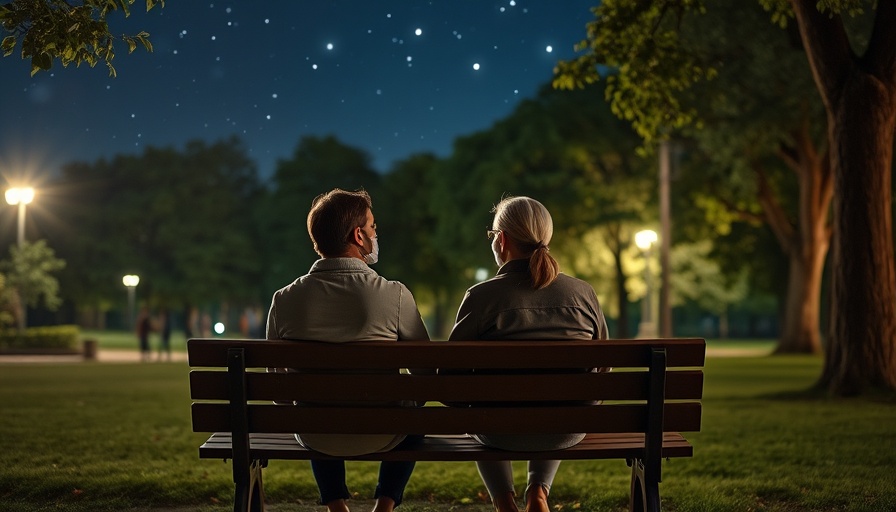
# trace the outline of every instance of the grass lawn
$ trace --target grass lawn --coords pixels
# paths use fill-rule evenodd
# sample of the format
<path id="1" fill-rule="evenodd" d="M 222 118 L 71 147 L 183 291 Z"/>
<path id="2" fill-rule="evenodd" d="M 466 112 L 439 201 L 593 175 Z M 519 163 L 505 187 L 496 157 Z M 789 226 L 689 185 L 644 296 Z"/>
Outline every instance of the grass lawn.
<path id="1" fill-rule="evenodd" d="M 231 466 L 220 461 L 198 459 L 197 448 L 206 436 L 190 432 L 188 369 L 183 363 L 123 364 L 71 363 L 67 364 L 0 364 L 0 510 L 133 511 L 168 507 L 174 510 L 228 510 L 231 506 Z M 661 493 L 665 510 L 675 512 L 736 511 L 896 511 L 896 401 L 891 397 L 844 400 L 820 398 L 803 393 L 818 375 L 821 361 L 813 356 L 708 358 L 706 373 L 703 431 L 686 436 L 695 444 L 695 458 L 665 461 Z M 552 492 L 552 504 L 563 510 L 621 511 L 626 509 L 630 472 L 623 461 L 569 461 L 562 464 Z M 484 500 L 484 489 L 472 463 L 420 463 L 410 482 L 402 509 L 407 512 L 444 511 L 484 512 L 492 509 Z M 316 488 L 306 462 L 273 461 L 265 473 L 267 500 L 274 511 L 322 510 L 314 504 Z M 349 463 L 349 487 L 366 498 L 375 485 L 376 463 Z M 518 491 L 524 487 L 525 467 L 517 466 Z M 368 501 L 354 505 L 360 511 Z"/>

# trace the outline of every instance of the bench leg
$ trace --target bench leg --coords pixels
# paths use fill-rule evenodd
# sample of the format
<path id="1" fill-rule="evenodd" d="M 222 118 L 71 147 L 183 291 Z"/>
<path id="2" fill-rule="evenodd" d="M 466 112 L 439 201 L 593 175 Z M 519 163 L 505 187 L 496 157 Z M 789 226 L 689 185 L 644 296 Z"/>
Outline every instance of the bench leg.
<path id="1" fill-rule="evenodd" d="M 660 507 L 659 482 L 645 474 L 645 468 L 642 460 L 638 459 L 632 461 L 626 461 L 632 466 L 632 471 L 630 495 L 630 512 L 660 512 Z"/>
<path id="2" fill-rule="evenodd" d="M 262 481 L 262 468 L 266 466 L 266 461 L 255 460 L 250 464 L 249 473 L 249 481 L 241 484 L 237 483 L 235 488 L 234 505 L 234 512 L 264 512 L 264 495 Z"/>

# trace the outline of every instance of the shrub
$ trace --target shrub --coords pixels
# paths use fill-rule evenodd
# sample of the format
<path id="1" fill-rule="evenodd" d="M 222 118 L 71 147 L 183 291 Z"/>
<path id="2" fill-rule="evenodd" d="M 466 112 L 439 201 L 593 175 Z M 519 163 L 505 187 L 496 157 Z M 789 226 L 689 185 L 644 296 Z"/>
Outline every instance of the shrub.
<path id="1" fill-rule="evenodd" d="M 15 329 L 6 329 L 0 330 L 0 350 L 9 351 L 18 351 L 34 349 L 41 350 L 61 350 L 78 351 L 80 334 L 79 327 L 75 325 L 61 325 L 59 326 L 52 326 L 28 328 L 21 334 Z"/>

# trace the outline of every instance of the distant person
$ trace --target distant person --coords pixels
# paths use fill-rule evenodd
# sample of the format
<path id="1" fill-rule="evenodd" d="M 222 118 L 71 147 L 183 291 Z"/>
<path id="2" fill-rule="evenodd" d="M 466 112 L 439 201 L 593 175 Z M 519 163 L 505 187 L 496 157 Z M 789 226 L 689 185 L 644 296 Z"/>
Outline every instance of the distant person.
<path id="1" fill-rule="evenodd" d="M 172 358 L 170 341 L 171 333 L 171 318 L 170 311 L 165 307 L 161 312 L 158 320 L 160 335 L 159 356 L 158 354 L 159 361 L 161 361 L 164 353 L 166 360 L 170 362 Z"/>
<path id="2" fill-rule="evenodd" d="M 467 289 L 448 340 L 511 340 L 606 339 L 608 335 L 606 322 L 594 290 L 588 283 L 560 273 L 558 264 L 548 251 L 554 229 L 549 211 L 540 202 L 527 197 L 504 198 L 493 210 L 495 214 L 491 228 L 487 233 L 498 268 L 496 276 Z M 585 434 L 510 435 L 481 433 L 472 437 L 486 446 L 515 451 L 538 451 L 568 448 L 580 442 Z M 510 461 L 479 461 L 476 466 L 498 512 L 518 512 Z M 526 512 L 549 512 L 548 495 L 561 460 L 533 460 L 528 462 L 528 482 L 525 494 Z"/>
<path id="3" fill-rule="evenodd" d="M 308 273 L 274 293 L 267 318 L 267 340 L 315 340 L 323 342 L 430 340 L 411 292 L 401 282 L 385 280 L 369 267 L 378 261 L 379 249 L 371 199 L 366 191 L 351 192 L 336 189 L 315 198 L 307 218 L 307 228 L 315 249 L 321 258 L 314 263 Z M 402 435 L 373 435 L 299 434 L 295 438 L 307 448 L 335 456 L 344 456 L 388 451 L 406 438 Z M 320 503 L 332 512 L 348 512 L 347 501 L 351 496 L 346 485 L 344 460 L 312 460 L 311 465 L 320 493 Z M 388 512 L 401 503 L 405 487 L 415 466 L 414 462 L 385 461 L 380 464 L 378 484 L 374 495 L 376 512 Z"/>
<path id="4" fill-rule="evenodd" d="M 148 307 L 142 306 L 136 320 L 136 331 L 138 338 L 142 362 L 146 362 L 150 361 L 151 357 L 149 338 L 150 334 L 154 329 L 151 315 Z"/>

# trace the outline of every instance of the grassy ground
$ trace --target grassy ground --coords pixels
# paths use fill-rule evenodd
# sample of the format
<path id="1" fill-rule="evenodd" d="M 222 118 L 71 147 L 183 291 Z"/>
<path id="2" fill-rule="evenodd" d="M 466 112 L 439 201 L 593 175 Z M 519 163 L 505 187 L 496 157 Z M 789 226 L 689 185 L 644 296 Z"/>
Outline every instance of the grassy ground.
<path id="1" fill-rule="evenodd" d="M 206 436 L 190 432 L 187 368 L 183 363 L 119 364 L 0 365 L 0 510 L 126 510 L 135 511 L 166 507 L 172 510 L 227 511 L 232 496 L 230 463 L 197 458 L 197 448 Z M 896 510 L 896 490 L 892 484 L 896 461 L 896 401 L 891 397 L 835 400 L 804 393 L 818 375 L 821 362 L 817 357 L 772 357 L 708 358 L 703 431 L 688 435 L 695 445 L 695 458 L 665 461 L 662 488 L 664 510 L 676 512 L 733 511 L 865 511 Z M 625 511 L 629 472 L 623 461 L 567 461 L 561 467 L 552 494 L 552 504 L 563 510 Z M 419 463 L 407 490 L 405 512 L 489 511 L 475 467 L 471 463 Z M 273 461 L 264 474 L 268 502 L 276 512 L 321 510 L 312 503 L 317 491 L 306 463 Z M 350 463 L 349 488 L 362 493 L 354 508 L 361 511 L 369 502 L 360 500 L 375 487 L 375 463 Z M 519 487 L 524 487 L 525 469 L 521 464 L 516 474 Z"/>

